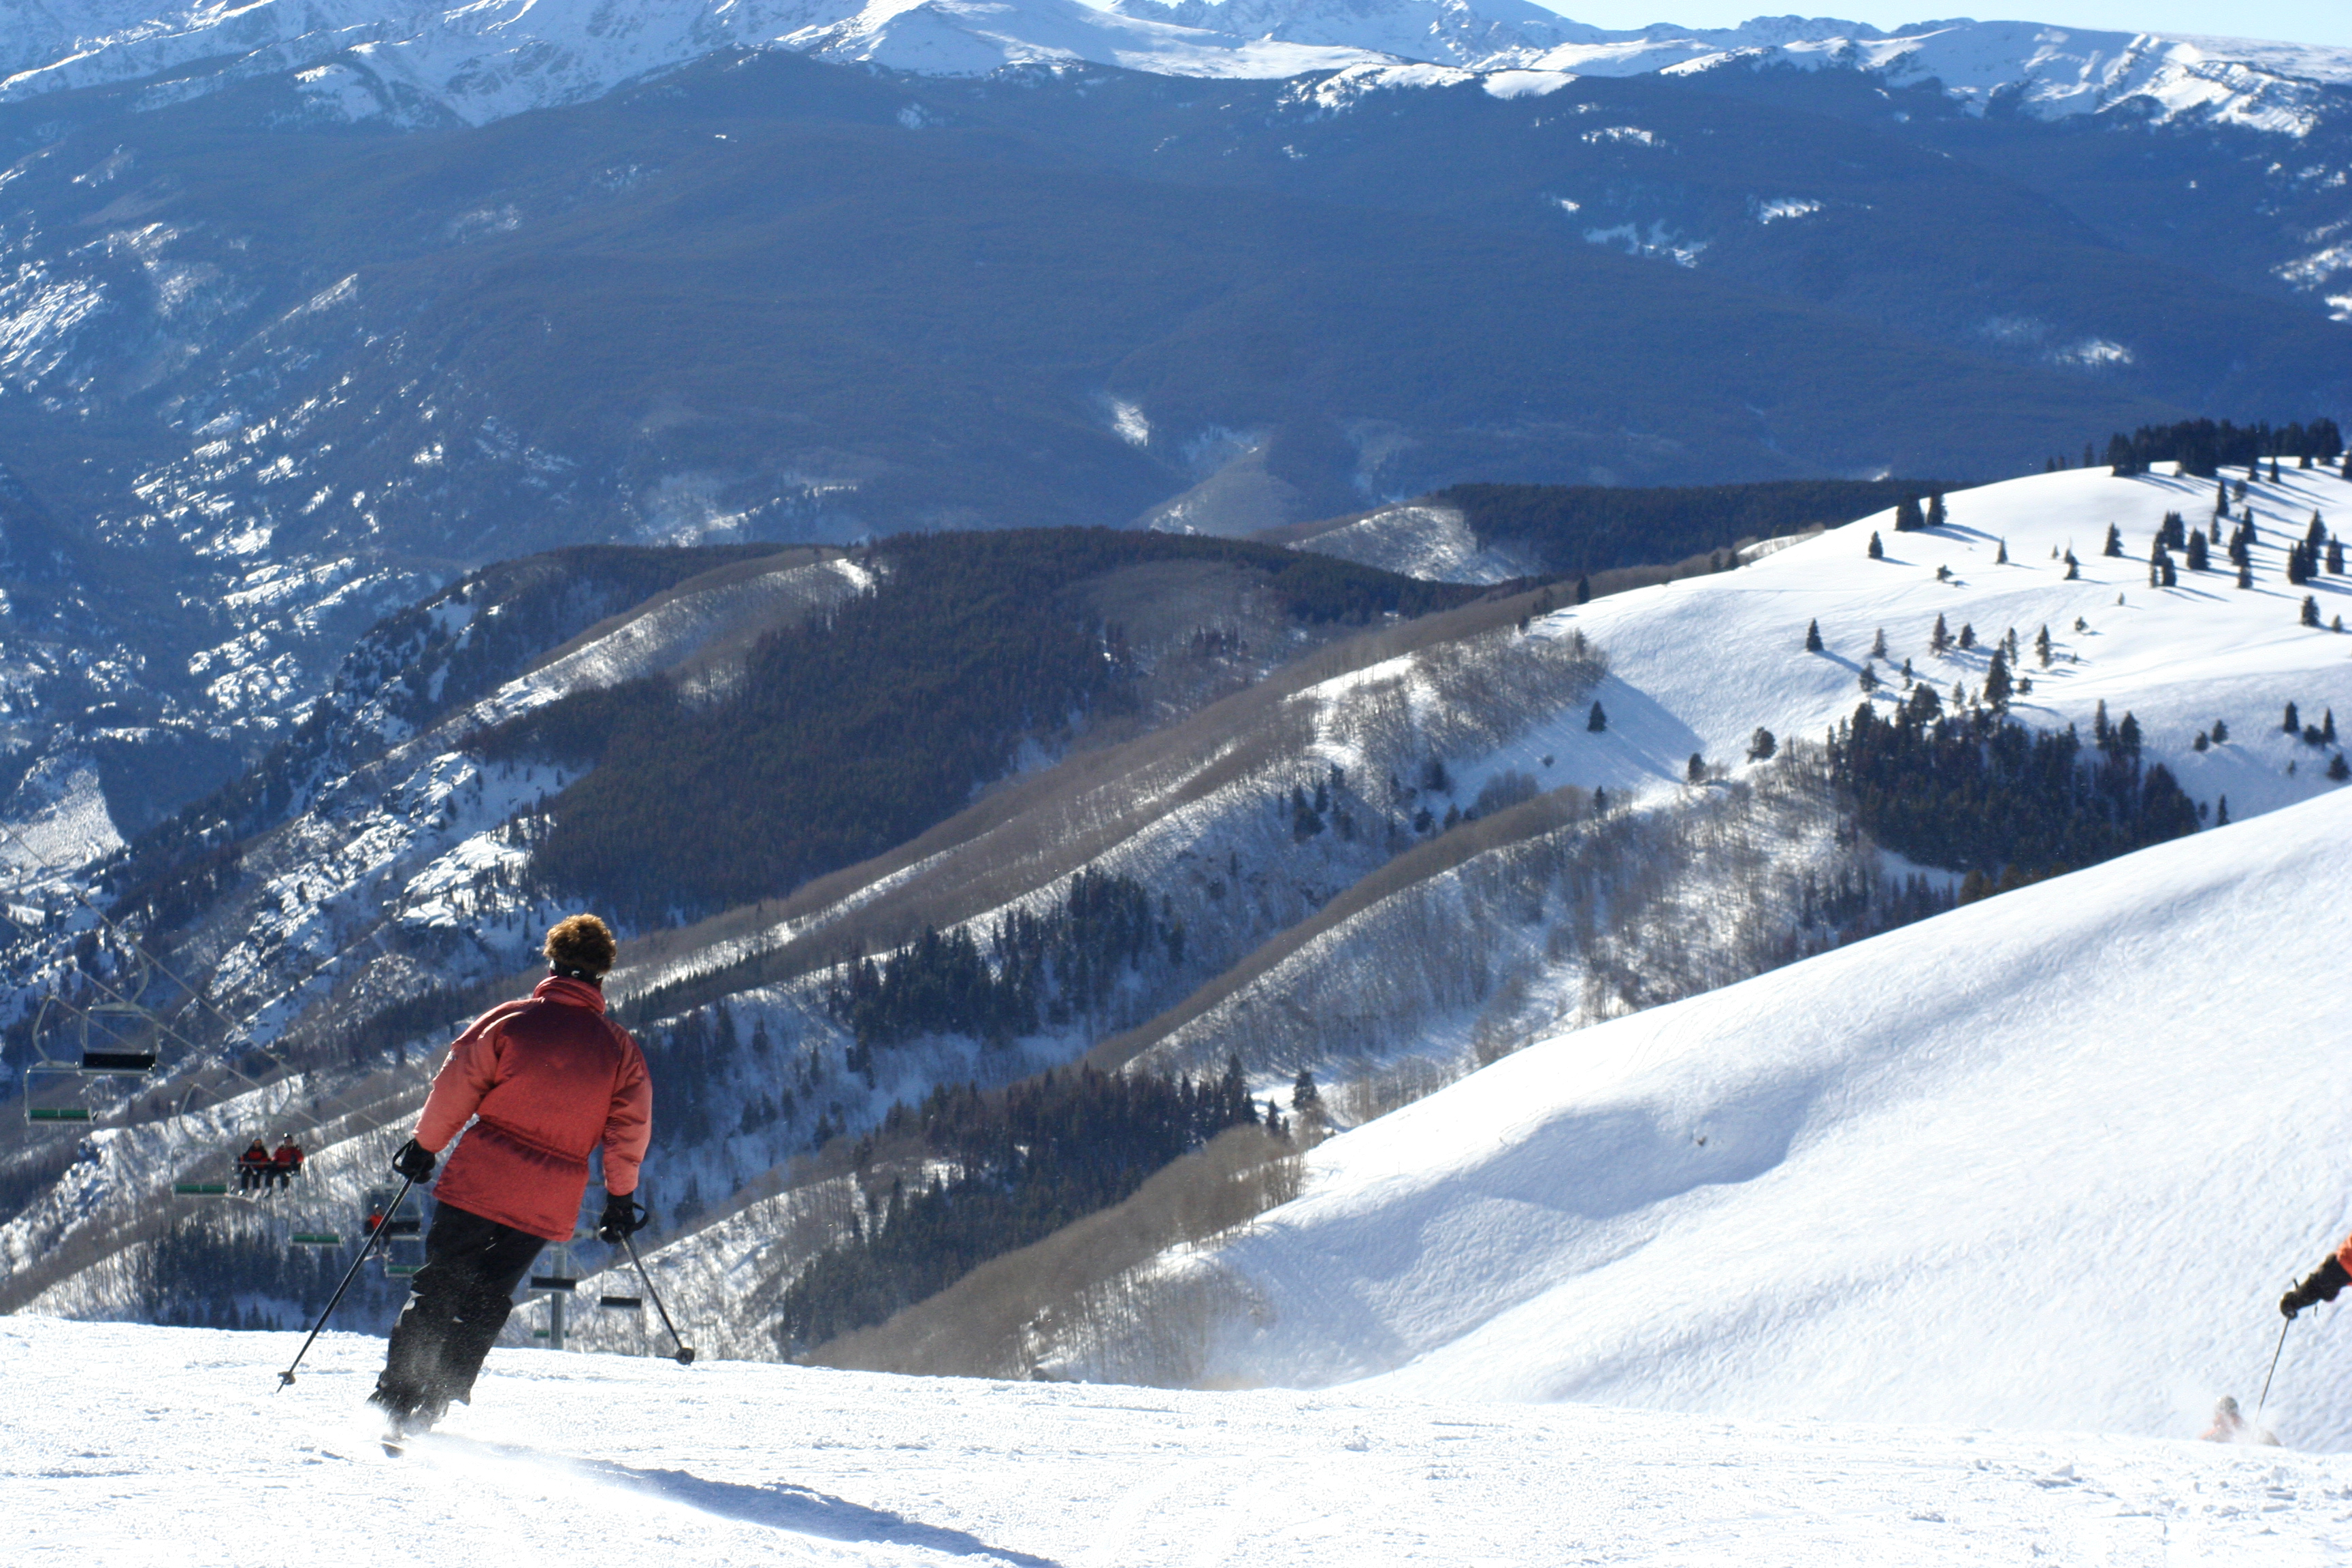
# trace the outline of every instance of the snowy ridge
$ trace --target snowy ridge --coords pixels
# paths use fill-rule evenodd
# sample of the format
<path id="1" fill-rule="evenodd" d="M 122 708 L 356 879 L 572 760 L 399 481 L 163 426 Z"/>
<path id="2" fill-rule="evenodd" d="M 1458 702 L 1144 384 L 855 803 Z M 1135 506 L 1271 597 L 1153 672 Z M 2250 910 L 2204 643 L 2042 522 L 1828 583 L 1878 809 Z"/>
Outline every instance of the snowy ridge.
<path id="1" fill-rule="evenodd" d="M 1223 1254 L 1270 1302 L 1261 1328 L 1235 1331 L 1217 1359 L 1221 1374 L 1311 1384 L 1381 1373 L 1392 1391 L 1636 1405 L 1725 1415 L 1754 1413 L 2192 1435 L 2222 1392 L 2252 1396 L 2276 1331 L 2276 1294 L 2339 1240 L 2352 1212 L 2341 1153 L 2352 1141 L 2352 1034 L 2335 987 L 2307 979 L 2309 963 L 2352 937 L 2341 890 L 2352 870 L 2352 795 L 2343 794 L 2017 891 L 1696 999 L 1548 1041 L 1316 1152 L 1307 1193 Z M 2292 1335 L 2271 1415 L 2299 1447 L 2352 1446 L 2352 1356 L 2340 1324 L 2324 1317 Z"/>
<path id="2" fill-rule="evenodd" d="M 1093 63 L 1181 76 L 1276 78 L 1407 59 L 1487 72 L 1522 69 L 1614 76 L 1708 69 L 1738 61 L 1874 69 L 1898 82 L 1933 79 L 1976 110 L 2004 95 L 2045 118 L 2093 111 L 2129 100 L 2151 103 L 2161 119 L 2198 110 L 2263 130 L 2302 135 L 2316 121 L 2323 87 L 2352 82 L 2352 50 L 2293 44 L 2092 31 L 2026 22 L 1922 22 L 1892 33 L 1845 20 L 1762 17 L 1726 29 L 1590 27 L 1519 0 L 722 0 L 614 5 L 599 0 L 502 0 L 455 8 L 365 0 L 184 5 L 161 16 L 126 0 L 104 0 L 68 16 L 28 0 L 0 6 L 0 99 L 200 70 L 152 89 L 160 103 L 226 79 L 292 70 L 313 110 L 328 119 L 483 122 L 530 109 L 583 100 L 644 76 L 726 49 L 779 47 L 925 74 L 972 76 L 1015 65 Z"/>

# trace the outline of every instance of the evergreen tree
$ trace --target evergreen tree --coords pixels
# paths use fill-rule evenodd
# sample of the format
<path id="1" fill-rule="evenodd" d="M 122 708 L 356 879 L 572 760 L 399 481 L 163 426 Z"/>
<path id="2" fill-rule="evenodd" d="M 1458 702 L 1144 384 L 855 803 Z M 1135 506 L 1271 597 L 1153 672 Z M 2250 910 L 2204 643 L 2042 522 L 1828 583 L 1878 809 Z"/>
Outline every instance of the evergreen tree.
<path id="1" fill-rule="evenodd" d="M 1604 787 L 1596 785 L 1592 793 L 1591 801 L 1591 808 L 1595 816 L 1606 815 L 1610 803 Z"/>
<path id="2" fill-rule="evenodd" d="M 2177 551 L 2186 549 L 2185 522 L 2180 513 L 2173 510 L 2164 514 L 2158 536 L 2167 549 Z"/>
<path id="3" fill-rule="evenodd" d="M 1759 727 L 1753 732 L 1746 752 L 1750 762 L 1768 760 L 1777 752 L 1777 739 L 1768 728 Z"/>
<path id="4" fill-rule="evenodd" d="M 2052 664 L 2053 657 L 2053 646 L 2046 623 L 2041 627 L 2034 645 L 2039 662 L 2044 668 Z"/>
<path id="5" fill-rule="evenodd" d="M 1867 550 L 1868 558 L 1874 560 L 1883 560 L 1885 553 L 1881 535 L 1874 530 L 1870 536 Z"/>
<path id="6" fill-rule="evenodd" d="M 2111 522 L 2108 529 L 2103 553 L 2109 557 L 2121 558 L 2125 553 L 2118 527 Z"/>
<path id="7" fill-rule="evenodd" d="M 2326 771 L 2326 776 L 2331 782 L 2341 783 L 2352 778 L 2352 764 L 2347 764 L 2345 753 L 2338 750 L 2334 755 Z"/>
<path id="8" fill-rule="evenodd" d="M 2011 679 L 2005 651 L 1997 647 L 1988 669 L 1984 686 L 1984 704 L 1997 712 L 2005 711 L 2011 695 Z"/>
<path id="9" fill-rule="evenodd" d="M 1870 658 L 1882 659 L 1889 658 L 1888 647 L 1884 627 L 1880 627 L 1876 630 L 1870 654 Z"/>
<path id="10" fill-rule="evenodd" d="M 1999 542 L 1997 549 L 1996 564 L 2006 564 L 2010 563 L 2006 549 L 2005 538 Z"/>
<path id="11" fill-rule="evenodd" d="M 1895 507 L 1895 529 L 1897 532 L 1920 531 L 1926 526 L 1916 497 L 1906 495 Z"/>
<path id="12" fill-rule="evenodd" d="M 2253 582 L 2250 562 L 2242 561 L 2239 564 L 2235 584 L 2237 588 L 2243 590 L 2253 588 Z"/>
<path id="13" fill-rule="evenodd" d="M 2333 575 L 2342 575 L 2345 572 L 2345 561 L 2343 542 L 2340 539 L 2331 538 L 2327 544 L 2326 560 L 2327 572 Z"/>
<path id="14" fill-rule="evenodd" d="M 1860 668 L 1857 678 L 1859 689 L 1866 694 L 1876 690 L 1880 683 L 1872 662 L 1867 659 Z"/>
<path id="15" fill-rule="evenodd" d="M 2111 740 L 2111 731 L 2105 701 L 2103 698 L 2096 701 L 2094 721 L 2094 742 L 2095 746 L 2102 750 L 2107 749 Z"/>
<path id="16" fill-rule="evenodd" d="M 2208 570 L 2210 558 L 2208 537 L 2200 528 L 2190 534 L 2185 553 L 2189 569 L 2195 574 Z"/>
<path id="17" fill-rule="evenodd" d="M 2080 580 L 2079 563 L 2069 547 L 2064 556 L 2066 569 L 2063 580 L 2070 581 Z"/>
<path id="18" fill-rule="evenodd" d="M 1958 639 L 1958 646 L 1964 650 L 1972 649 L 1978 645 L 1972 624 L 1964 623 Z"/>
<path id="19" fill-rule="evenodd" d="M 1591 705 L 1589 712 L 1587 728 L 1589 732 L 1601 732 L 1607 729 L 1607 717 L 1601 702 L 1596 700 Z"/>
<path id="20" fill-rule="evenodd" d="M 1805 651 L 1817 653 L 1822 651 L 1824 646 L 1816 619 L 1810 622 L 1803 641 Z"/>
<path id="21" fill-rule="evenodd" d="M 2306 627 L 2320 628 L 2323 623 L 2315 597 L 2307 595 L 2303 600 L 2300 623 Z"/>
<path id="22" fill-rule="evenodd" d="M 2229 499 L 2226 483 L 2217 478 L 2217 482 L 2214 501 L 2214 513 L 2217 517 L 2229 515 Z"/>
<path id="23" fill-rule="evenodd" d="M 2218 799 L 2215 816 L 2215 823 L 2217 826 L 2229 825 L 2231 821 L 2226 795 L 2222 795 Z"/>
<path id="24" fill-rule="evenodd" d="M 2285 704 L 2282 728 L 2283 731 L 2290 735 L 2299 734 L 2302 727 L 2295 702 L 2290 701 Z"/>
<path id="25" fill-rule="evenodd" d="M 1292 1108 L 1296 1113 L 1320 1112 L 1321 1107 L 1319 1089 L 1311 1070 L 1302 1068 L 1294 1080 Z"/>
<path id="26" fill-rule="evenodd" d="M 1931 634 L 1930 643 L 1931 652 L 1942 656 L 1950 647 L 1950 638 L 1946 620 L 1943 615 L 1939 613 Z"/>
<path id="27" fill-rule="evenodd" d="M 2225 743 L 2230 736 L 2225 720 L 2216 720 L 2211 728 L 2212 739 L 2216 744 Z"/>
<path id="28" fill-rule="evenodd" d="M 1591 598 L 1591 587 L 1588 576 L 1580 575 L 1576 586 L 1574 603 L 1580 605 L 1589 603 Z"/>
<path id="29" fill-rule="evenodd" d="M 2331 708 L 2325 710 L 2321 730 L 2322 743 L 2333 745 L 2336 742 L 2336 731 Z"/>
<path id="30" fill-rule="evenodd" d="M 2327 533 L 2320 512 L 2315 509 L 2305 537 L 2305 542 L 2315 555 L 2327 540 Z"/>
<path id="31" fill-rule="evenodd" d="M 1706 782 L 1707 770 L 1703 755 L 1695 751 L 1689 757 L 1686 765 L 1686 781 L 1694 785 Z"/>
<path id="32" fill-rule="evenodd" d="M 1940 491 L 1930 496 L 1925 521 L 1927 528 L 1933 529 L 1944 526 L 1948 521 L 1944 496 Z"/>
<path id="33" fill-rule="evenodd" d="M 2137 754 L 2141 748 L 2142 739 L 2141 731 L 2133 713 L 2128 710 L 2115 731 L 2115 739 L 2117 750 L 2124 754 Z"/>
<path id="34" fill-rule="evenodd" d="M 1915 678 L 1911 660 L 1907 656 L 1902 667 L 1901 675 L 1902 685 L 1906 691 L 1912 687 Z"/>

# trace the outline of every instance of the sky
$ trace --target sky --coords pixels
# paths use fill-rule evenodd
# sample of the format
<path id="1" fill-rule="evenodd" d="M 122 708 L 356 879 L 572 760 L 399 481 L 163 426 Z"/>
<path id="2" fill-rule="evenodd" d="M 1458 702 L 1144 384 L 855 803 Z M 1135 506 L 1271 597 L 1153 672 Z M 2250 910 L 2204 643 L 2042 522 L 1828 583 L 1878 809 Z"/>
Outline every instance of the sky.
<path id="1" fill-rule="evenodd" d="M 2224 6 L 2210 0 L 2031 0 L 1979 14 L 1979 19 L 2022 18 L 2088 28 L 2257 38 L 2352 47 L 2352 5 L 2344 0 L 2239 0 Z M 1608 28 L 1633 28 L 1661 21 L 1708 27 L 1733 26 L 1754 16 L 1779 14 L 1753 0 L 1538 0 L 1579 21 Z M 1860 20 L 1887 29 L 1939 14 L 1926 7 L 1861 5 L 1831 5 L 1820 13 Z"/>

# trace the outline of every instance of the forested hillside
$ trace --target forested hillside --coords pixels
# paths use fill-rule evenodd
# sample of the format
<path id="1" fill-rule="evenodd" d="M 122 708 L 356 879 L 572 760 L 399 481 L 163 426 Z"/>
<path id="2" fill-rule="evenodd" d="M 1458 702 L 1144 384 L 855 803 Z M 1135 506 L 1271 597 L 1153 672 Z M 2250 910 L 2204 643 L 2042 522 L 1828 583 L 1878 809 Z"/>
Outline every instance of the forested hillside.
<path id="1" fill-rule="evenodd" d="M 599 902 L 640 927 L 790 892 L 803 882 L 915 837 L 1004 773 L 1025 742 L 1052 756 L 1113 715 L 1132 714 L 1150 670 L 1170 655 L 1222 656 L 1232 632 L 1213 612 L 1174 649 L 1136 648 L 1126 627 L 1087 602 L 1083 585 L 1122 570 L 1154 564 L 1244 569 L 1286 621 L 1298 626 L 1362 626 L 1463 603 L 1478 590 L 1423 583 L 1327 559 L 1241 542 L 1163 534 L 1066 530 L 906 537 L 868 552 L 881 581 L 818 622 L 776 633 L 751 652 L 740 685 L 719 702 L 688 702 L 660 679 L 576 694 L 510 722 L 474 743 L 491 762 L 547 757 L 594 769 L 550 802 L 534 824 L 533 885 L 551 894 Z"/>

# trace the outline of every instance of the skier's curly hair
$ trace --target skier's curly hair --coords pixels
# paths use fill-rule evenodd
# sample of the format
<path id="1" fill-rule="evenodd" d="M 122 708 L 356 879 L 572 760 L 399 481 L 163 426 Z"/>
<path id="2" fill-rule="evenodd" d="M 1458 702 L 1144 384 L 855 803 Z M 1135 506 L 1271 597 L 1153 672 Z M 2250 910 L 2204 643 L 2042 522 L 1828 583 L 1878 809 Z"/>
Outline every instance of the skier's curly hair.
<path id="1" fill-rule="evenodd" d="M 551 928 L 542 949 L 551 966 L 559 973 L 574 973 L 583 979 L 600 979 L 611 967 L 617 954 L 617 942 L 603 921 L 592 913 L 581 913 L 565 918 Z"/>

